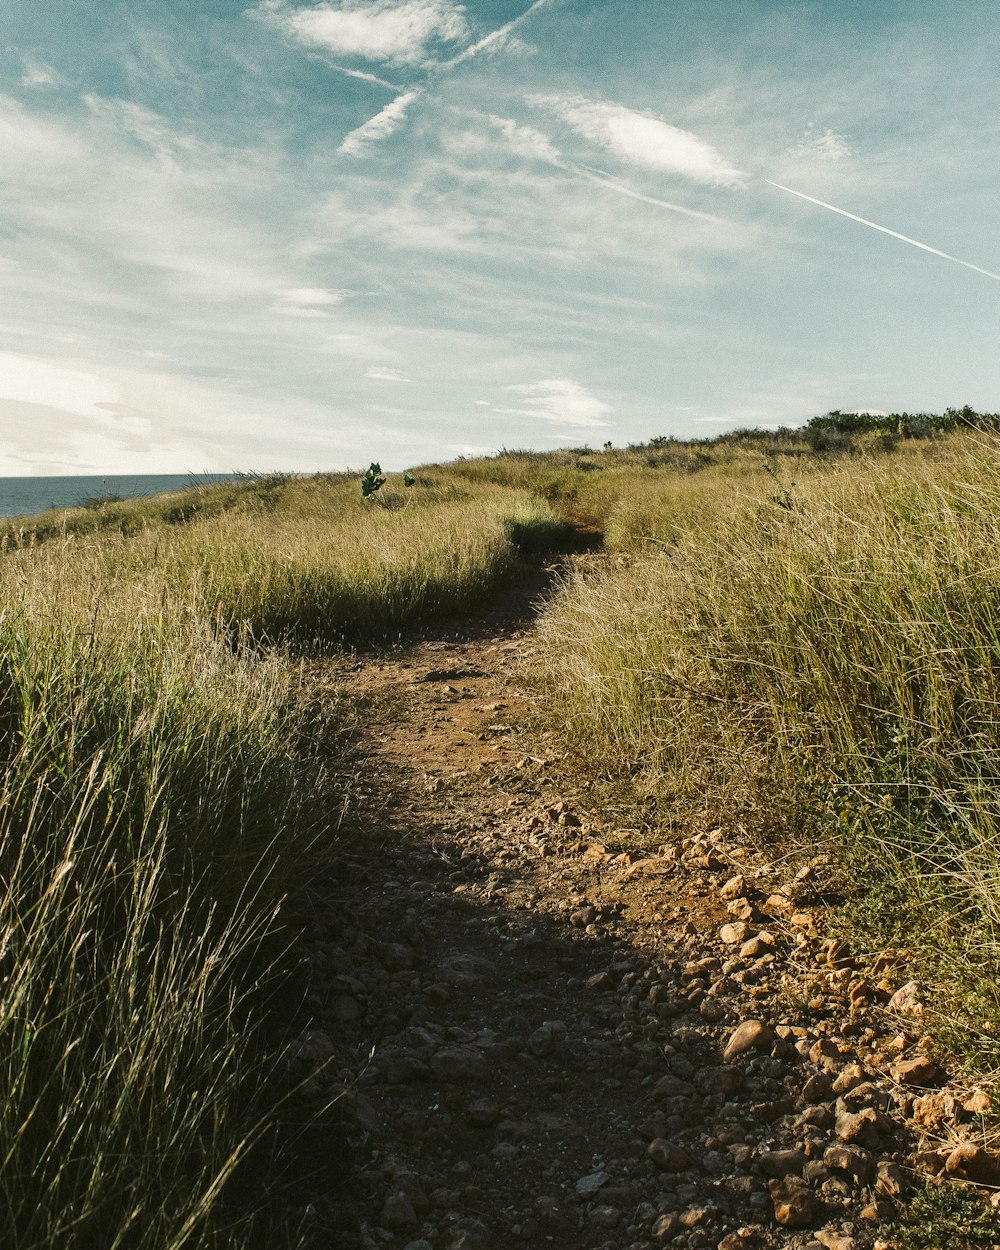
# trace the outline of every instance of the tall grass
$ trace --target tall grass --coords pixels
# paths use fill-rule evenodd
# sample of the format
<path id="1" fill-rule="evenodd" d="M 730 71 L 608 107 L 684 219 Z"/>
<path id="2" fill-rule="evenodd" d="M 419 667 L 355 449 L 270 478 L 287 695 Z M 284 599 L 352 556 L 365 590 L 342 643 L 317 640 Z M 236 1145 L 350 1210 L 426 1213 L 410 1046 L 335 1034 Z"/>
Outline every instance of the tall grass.
<path id="1" fill-rule="evenodd" d="M 569 582 L 541 623 L 550 699 L 580 753 L 607 761 L 672 801 L 707 802 L 716 815 L 738 816 L 774 837 L 813 845 L 818 837 L 833 845 L 859 891 L 858 906 L 880 936 L 935 948 L 978 1001 L 973 1011 L 1000 1024 L 1000 802 L 996 799 L 1000 750 L 1000 471 L 995 440 L 976 434 L 938 445 L 933 455 L 856 460 L 802 476 L 798 484 L 775 490 L 734 482 L 714 516 L 695 492 L 688 507 L 666 502 L 672 541 Z"/>
<path id="2" fill-rule="evenodd" d="M 355 484 L 324 477 L 253 482 L 188 508 L 167 500 L 144 501 L 124 526 L 119 515 L 70 517 L 61 528 L 20 529 L 0 559 L 0 1082 L 0 1210 L 5 1248 L 95 1247 L 105 1250 L 223 1250 L 299 1242 L 279 1186 L 253 1184 L 260 1142 L 273 1143 L 275 1042 L 262 1031 L 256 982 L 264 976 L 279 932 L 281 896 L 309 867 L 296 863 L 310 797 L 304 774 L 303 706 L 294 693 L 297 669 L 283 645 L 380 638 L 476 601 L 512 571 L 523 549 L 551 541 L 566 528 L 545 504 L 519 492 L 443 485 L 362 505 Z"/>
<path id="3" fill-rule="evenodd" d="M 269 849 L 295 814 L 286 677 L 275 663 L 241 660 L 181 605 L 111 580 L 104 560 L 53 548 L 4 570 L 0 616 L 0 876 L 0 1059 L 4 1092 L 0 1107 L 0 1198 L 4 1211 L 4 1244 L 23 1250 L 53 1246 L 241 1246 L 248 1243 L 253 1211 L 221 1221 L 218 1198 L 267 1118 L 251 1095 L 261 1076 L 250 1069 L 253 1028 L 241 1029 L 239 1003 L 248 993 L 240 962 L 251 961 L 271 923 L 278 896 Z"/>

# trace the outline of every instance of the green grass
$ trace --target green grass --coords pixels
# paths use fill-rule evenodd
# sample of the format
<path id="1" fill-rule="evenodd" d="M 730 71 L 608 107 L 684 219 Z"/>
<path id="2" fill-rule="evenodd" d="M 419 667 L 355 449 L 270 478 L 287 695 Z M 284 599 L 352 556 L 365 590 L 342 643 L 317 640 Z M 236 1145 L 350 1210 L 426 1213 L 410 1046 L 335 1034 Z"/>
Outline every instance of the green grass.
<path id="1" fill-rule="evenodd" d="M 282 1120 L 301 1114 L 282 1105 L 280 1033 L 262 1014 L 276 954 L 293 939 L 281 900 L 314 870 L 306 851 L 319 811 L 310 776 L 311 733 L 292 650 L 388 639 L 447 613 L 470 609 L 513 573 L 523 553 L 565 537 L 566 527 L 544 502 L 518 491 L 426 482 L 405 495 L 391 489 L 363 504 L 355 481 L 319 476 L 226 484 L 125 505 L 112 503 L 13 524 L 0 563 L 0 1058 L 0 1207 L 4 1212 L 4 1246 L 17 1250 L 98 1246 L 105 1250 L 223 1250 L 299 1242 L 288 1183 L 301 1168 L 279 1143 Z M 264 1184 L 260 1161 L 280 1153 Z"/>
<path id="2" fill-rule="evenodd" d="M 1000 1063 L 993 1030 L 1000 1030 L 1000 813 L 996 788 L 1000 738 L 1000 482 L 995 437 L 978 433 L 903 445 L 900 452 L 796 465 L 794 480 L 776 478 L 773 469 L 697 478 L 618 506 L 642 518 L 625 526 L 629 556 L 574 575 L 540 622 L 548 699 L 576 753 L 659 795 L 663 809 L 707 810 L 709 818 L 739 821 L 785 847 L 826 845 L 838 860 L 870 940 L 912 944 L 956 993 L 941 1008 L 964 1017 L 967 1043 L 987 1067 Z"/>
<path id="3" fill-rule="evenodd" d="M 871 940 L 911 945 L 950 989 L 942 1004 L 982 1066 L 1000 1066 L 1000 829 L 996 796 L 1000 683 L 1000 468 L 989 432 L 904 437 L 894 428 L 841 429 L 836 424 L 809 432 L 752 433 L 704 443 L 501 456 L 421 469 L 411 491 L 392 480 L 370 501 L 346 475 L 280 476 L 9 521 L 0 544 L 0 1065 L 0 1201 L 5 1209 L 5 1246 L 218 1250 L 298 1244 L 293 1202 L 281 1185 L 260 1183 L 261 1158 L 278 1149 L 280 1048 L 260 1000 L 276 950 L 294 937 L 282 902 L 310 869 L 307 847 L 318 808 L 297 654 L 387 642 L 445 616 L 469 612 L 517 573 L 521 560 L 571 545 L 578 529 L 601 530 L 610 553 L 570 576 L 539 624 L 549 710 L 586 767 L 614 772 L 629 790 L 658 795 L 661 815 L 674 821 L 693 811 L 744 822 L 774 840 L 831 848 L 852 891 L 852 923 Z"/>
<path id="4" fill-rule="evenodd" d="M 992 1210 L 987 1199 L 972 1189 L 953 1184 L 926 1186 L 902 1209 L 898 1222 L 880 1228 L 881 1235 L 894 1250 L 990 1250 L 1000 1241 L 1000 1216 Z"/>

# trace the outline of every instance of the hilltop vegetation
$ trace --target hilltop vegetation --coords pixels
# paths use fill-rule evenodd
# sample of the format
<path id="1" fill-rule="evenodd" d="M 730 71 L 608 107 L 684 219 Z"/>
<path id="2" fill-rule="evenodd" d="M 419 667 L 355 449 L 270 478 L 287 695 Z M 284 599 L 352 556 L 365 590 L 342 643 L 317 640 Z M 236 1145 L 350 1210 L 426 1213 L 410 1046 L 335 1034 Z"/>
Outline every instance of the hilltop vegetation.
<path id="1" fill-rule="evenodd" d="M 689 819 L 740 824 L 785 853 L 822 844 L 838 867 L 856 934 L 909 949 L 913 964 L 948 987 L 939 1001 L 957 1042 L 984 1068 L 1000 1062 L 1000 835 L 996 789 L 1000 658 L 998 417 L 960 409 L 939 416 L 828 414 L 801 430 L 747 431 L 712 440 L 499 456 L 416 469 L 411 491 L 391 480 L 375 499 L 362 499 L 356 475 L 280 476 L 209 485 L 146 501 L 114 501 L 5 523 L 0 587 L 0 869 L 1 1061 L 7 1094 L 0 1112 L 0 1188 L 15 1250 L 60 1244 L 163 1248 L 296 1244 L 281 1194 L 255 1182 L 279 1132 L 276 1036 L 259 1004 L 278 950 L 292 942 L 281 902 L 308 871 L 309 839 L 320 827 L 314 750 L 337 727 L 337 703 L 318 711 L 303 697 L 300 661 L 325 649 L 382 644 L 444 615 L 469 611 L 517 571 L 519 560 L 603 536 L 605 551 L 567 577 L 539 620 L 540 675 L 550 716 L 581 764 L 618 777 L 624 804 L 667 827 Z"/>

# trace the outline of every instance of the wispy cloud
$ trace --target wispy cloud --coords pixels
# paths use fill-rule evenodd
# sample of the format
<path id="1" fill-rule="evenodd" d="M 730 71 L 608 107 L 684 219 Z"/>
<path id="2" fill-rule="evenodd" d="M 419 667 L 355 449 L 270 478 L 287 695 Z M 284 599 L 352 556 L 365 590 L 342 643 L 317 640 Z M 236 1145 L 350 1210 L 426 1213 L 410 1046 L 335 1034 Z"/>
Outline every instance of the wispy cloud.
<path id="1" fill-rule="evenodd" d="M 372 380 L 385 381 L 397 383 L 408 383 L 412 380 L 397 369 L 385 366 L 370 366 L 365 373 L 365 377 Z"/>
<path id="2" fill-rule="evenodd" d="M 597 144 L 626 162 L 656 171 L 677 175 L 700 185 L 733 187 L 746 185 L 747 175 L 731 166 L 717 150 L 698 136 L 669 124 L 653 113 L 637 111 L 616 103 L 590 100 L 581 95 L 532 94 L 527 97 L 528 104 L 552 112 L 586 140 Z"/>
<path id="3" fill-rule="evenodd" d="M 324 288 L 288 288 L 280 291 L 274 306 L 274 310 L 284 315 L 298 317 L 325 317 L 330 309 L 341 303 L 351 292 Z"/>
<path id="4" fill-rule="evenodd" d="M 37 89 L 54 87 L 62 85 L 64 81 L 61 75 L 49 66 L 39 61 L 26 56 L 23 61 L 24 71 L 21 77 L 21 83 L 24 87 Z"/>
<path id="5" fill-rule="evenodd" d="M 353 56 L 377 63 L 399 66 L 421 66 L 430 59 L 430 46 L 440 43 L 453 43 L 466 38 L 468 30 L 464 7 L 447 0 L 348 0 L 341 4 L 322 3 L 309 8 L 291 8 L 280 0 L 265 0 L 249 14 L 274 24 L 303 45 L 324 49 L 340 56 Z"/>
<path id="6" fill-rule="evenodd" d="M 610 406 L 589 392 L 579 383 L 569 378 L 551 378 L 529 383 L 509 385 L 504 390 L 523 398 L 518 407 L 499 407 L 492 410 L 501 414 L 541 420 L 569 427 L 602 427 L 608 424 L 603 418 L 613 411 Z"/>
<path id="7" fill-rule="evenodd" d="M 533 127 L 519 124 L 511 119 L 490 114 L 486 116 L 486 120 L 504 135 L 510 148 L 515 154 L 530 160 L 536 160 L 561 165 L 562 160 L 561 154 L 546 135 Z"/>
<path id="8" fill-rule="evenodd" d="M 366 157 L 374 146 L 391 136 L 401 125 L 410 106 L 421 95 L 418 88 L 401 94 L 388 104 L 377 114 L 345 137 L 338 149 L 340 153 L 355 157 Z"/>
<path id="9" fill-rule="evenodd" d="M 796 144 L 789 147 L 786 154 L 801 158 L 810 158 L 833 162 L 843 160 L 855 154 L 844 136 L 830 129 L 819 133 L 813 126 L 809 126 Z"/>

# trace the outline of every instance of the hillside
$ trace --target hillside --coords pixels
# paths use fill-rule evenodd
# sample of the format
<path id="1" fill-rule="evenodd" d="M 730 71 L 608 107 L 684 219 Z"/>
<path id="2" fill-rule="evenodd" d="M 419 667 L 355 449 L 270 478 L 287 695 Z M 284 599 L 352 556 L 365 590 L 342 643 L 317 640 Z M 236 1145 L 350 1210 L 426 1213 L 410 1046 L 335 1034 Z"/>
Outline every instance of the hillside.
<path id="1" fill-rule="evenodd" d="M 530 453 L 417 468 L 363 498 L 353 475 L 266 478 L 9 522 L 4 539 L 2 691 L 5 726 L 0 927 L 5 935 L 3 1192 L 15 1245 L 246 1246 L 623 1246 L 992 1246 L 1000 1229 L 984 1193 L 1000 1182 L 990 1101 L 998 1063 L 996 788 L 1000 486 L 994 417 L 961 410 L 939 416 L 829 414 L 803 431 L 747 432 L 711 441 Z"/>

